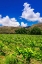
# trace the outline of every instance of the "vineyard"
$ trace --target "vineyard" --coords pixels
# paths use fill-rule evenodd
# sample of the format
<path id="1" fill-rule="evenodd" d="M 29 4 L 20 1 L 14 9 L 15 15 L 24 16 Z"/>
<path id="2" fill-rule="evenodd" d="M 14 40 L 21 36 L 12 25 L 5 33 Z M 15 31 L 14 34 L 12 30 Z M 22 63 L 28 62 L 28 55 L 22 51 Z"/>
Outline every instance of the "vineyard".
<path id="1" fill-rule="evenodd" d="M 0 64 L 42 64 L 42 35 L 30 35 L 16 34 L 0 34 Z"/>

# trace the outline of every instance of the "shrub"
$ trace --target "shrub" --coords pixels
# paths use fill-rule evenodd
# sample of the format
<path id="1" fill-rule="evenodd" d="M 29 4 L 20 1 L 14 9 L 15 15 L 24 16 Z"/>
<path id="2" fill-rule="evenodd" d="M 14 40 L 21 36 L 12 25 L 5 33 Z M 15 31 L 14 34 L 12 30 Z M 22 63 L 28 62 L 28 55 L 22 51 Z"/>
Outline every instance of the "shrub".
<path id="1" fill-rule="evenodd" d="M 41 29 L 41 33 L 42 35 L 42 31 Z"/>
<path id="2" fill-rule="evenodd" d="M 33 35 L 41 35 L 41 31 L 40 28 L 36 27 L 34 27 L 32 28 L 30 33 Z"/>
<path id="3" fill-rule="evenodd" d="M 27 30 L 25 28 L 21 28 L 17 30 L 15 30 L 16 35 L 17 34 L 27 34 Z"/>

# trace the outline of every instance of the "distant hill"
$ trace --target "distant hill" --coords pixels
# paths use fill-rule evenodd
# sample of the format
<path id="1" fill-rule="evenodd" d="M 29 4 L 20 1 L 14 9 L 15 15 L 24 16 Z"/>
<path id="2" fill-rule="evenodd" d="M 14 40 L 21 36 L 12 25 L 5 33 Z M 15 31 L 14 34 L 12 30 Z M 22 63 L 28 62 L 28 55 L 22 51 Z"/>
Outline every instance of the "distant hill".
<path id="1" fill-rule="evenodd" d="M 39 24 L 35 24 L 28 28 L 31 29 L 34 27 L 39 27 L 42 31 L 42 23 L 37 23 Z"/>
<path id="2" fill-rule="evenodd" d="M 18 30 L 19 28 L 21 28 L 21 27 L 8 27 L 8 26 L 0 26 L 0 33 L 4 34 L 7 33 L 8 34 L 10 33 L 11 34 L 11 33 L 15 33 L 15 30 Z M 29 28 L 31 30 L 34 26 L 39 27 L 42 30 L 42 23 L 35 24 L 31 26 L 24 27 L 25 28 L 28 30 Z M 22 27 L 23 28 L 23 27 Z"/>
<path id="3" fill-rule="evenodd" d="M 0 33 L 4 34 L 7 33 L 7 34 L 11 33 L 15 33 L 15 30 L 19 30 L 17 29 L 22 28 L 24 27 L 12 27 L 4 26 L 0 26 Z M 29 28 L 30 26 L 26 27 L 23 28 Z"/>
<path id="4" fill-rule="evenodd" d="M 15 30 L 19 29 L 21 27 L 11 27 L 5 26 L 1 26 L 0 29 L 0 33 L 15 33 Z"/>
<path id="5" fill-rule="evenodd" d="M 28 27 L 24 27 L 27 28 L 32 27 L 30 26 L 26 26 Z"/>

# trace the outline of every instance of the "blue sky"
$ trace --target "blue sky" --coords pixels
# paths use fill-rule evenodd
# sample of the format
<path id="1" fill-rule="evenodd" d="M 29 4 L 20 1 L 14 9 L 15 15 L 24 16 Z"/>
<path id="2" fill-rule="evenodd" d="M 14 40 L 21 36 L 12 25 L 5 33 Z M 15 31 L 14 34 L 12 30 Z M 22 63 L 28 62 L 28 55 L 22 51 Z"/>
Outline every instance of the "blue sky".
<path id="1" fill-rule="evenodd" d="M 3 25 L 4 26 L 4 25 L 7 26 L 8 25 L 8 26 L 11 26 L 11 23 L 13 27 L 13 26 L 18 24 L 18 27 L 20 24 L 21 26 L 28 26 L 29 25 L 37 24 L 38 22 L 42 22 L 42 0 L 0 0 L 0 25 Z M 13 20 L 17 23 L 14 24 Z M 12 21 L 10 22 L 9 19 L 11 20 L 12 17 Z M 27 9 L 24 8 L 27 6 Z M 30 4 L 29 7 L 28 4 Z M 29 8 L 30 8 L 30 11 L 29 11 Z M 26 11 L 29 11 L 29 12 L 26 12 Z M 32 9 L 34 9 L 33 11 Z M 31 15 L 30 13 L 32 13 Z M 27 4 L 25 5 L 25 4 Z M 33 16 L 31 17 L 31 16 Z M 13 19 L 13 18 L 15 18 Z M 22 18 L 20 19 L 20 18 Z M 24 5 L 24 6 L 23 5 Z M 31 7 L 31 8 L 30 7 Z M 25 10 L 24 9 L 25 9 Z M 26 10 L 26 11 L 25 10 Z M 32 11 L 31 10 L 32 10 Z M 31 12 L 30 11 L 31 11 Z M 24 13 L 25 12 L 25 13 Z M 30 13 L 29 12 L 30 12 Z M 37 14 L 36 13 L 37 13 Z M 27 15 L 27 16 L 26 16 Z M 36 18 L 35 18 L 36 17 Z M 38 20 L 39 19 L 39 20 Z M 7 21 L 7 22 L 6 22 Z M 13 23 L 12 22 L 13 22 Z M 9 25 L 10 24 L 10 25 Z"/>

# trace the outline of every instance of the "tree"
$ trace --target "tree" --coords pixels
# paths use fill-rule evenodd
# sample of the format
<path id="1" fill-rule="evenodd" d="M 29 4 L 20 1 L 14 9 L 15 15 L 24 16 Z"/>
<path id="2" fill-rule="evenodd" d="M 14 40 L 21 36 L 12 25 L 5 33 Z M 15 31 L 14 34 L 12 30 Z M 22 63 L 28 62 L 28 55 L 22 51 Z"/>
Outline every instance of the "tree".
<path id="1" fill-rule="evenodd" d="M 32 28 L 30 33 L 34 35 L 41 35 L 41 31 L 40 28 L 36 27 L 34 27 Z"/>
<path id="2" fill-rule="evenodd" d="M 27 34 L 27 30 L 25 28 L 21 28 L 15 31 L 17 35 L 18 34 Z"/>

